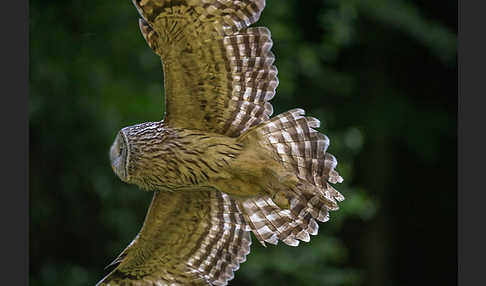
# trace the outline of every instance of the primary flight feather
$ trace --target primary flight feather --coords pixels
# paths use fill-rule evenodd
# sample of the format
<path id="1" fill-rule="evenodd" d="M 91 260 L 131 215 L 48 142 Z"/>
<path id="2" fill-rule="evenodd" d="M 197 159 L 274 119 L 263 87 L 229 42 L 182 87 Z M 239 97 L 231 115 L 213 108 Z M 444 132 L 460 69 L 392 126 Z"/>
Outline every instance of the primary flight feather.
<path id="1" fill-rule="evenodd" d="M 117 136 L 110 150 L 111 167 L 120 179 L 155 193 L 140 233 L 112 264 L 117 267 L 97 285 L 226 285 L 249 253 L 251 241 L 250 232 L 262 243 L 276 244 L 280 240 L 289 245 L 296 246 L 302 241 L 307 241 L 319 231 L 317 221 L 326 222 L 329 218 L 329 210 L 338 210 L 338 203 L 345 198 L 328 183 L 338 183 L 343 180 L 335 170 L 337 163 L 335 157 L 326 152 L 329 142 L 328 137 L 314 130 L 321 124 L 318 119 L 304 116 L 304 110 L 294 109 L 271 118 L 274 109 L 268 101 L 274 97 L 278 82 L 270 32 L 266 27 L 248 27 L 257 21 L 265 5 L 265 0 L 133 0 L 134 4 L 141 16 L 139 23 L 142 34 L 150 47 L 161 57 L 164 75 L 166 113 L 162 121 L 144 123 L 123 128 Z"/>

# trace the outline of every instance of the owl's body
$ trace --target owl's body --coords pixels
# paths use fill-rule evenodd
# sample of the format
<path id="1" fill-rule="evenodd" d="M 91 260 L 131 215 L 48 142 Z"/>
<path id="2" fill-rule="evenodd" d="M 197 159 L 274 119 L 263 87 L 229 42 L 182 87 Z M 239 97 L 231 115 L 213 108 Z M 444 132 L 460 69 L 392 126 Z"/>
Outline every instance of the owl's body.
<path id="1" fill-rule="evenodd" d="M 305 116 L 302 109 L 293 109 L 272 118 L 273 108 L 268 101 L 273 98 L 278 82 L 269 30 L 263 27 L 249 28 L 258 18 L 265 4 L 263 0 L 133 0 L 141 16 L 140 27 L 147 44 L 162 58 L 166 103 L 166 114 L 164 120 L 139 124 L 124 128 L 120 131 L 110 151 L 113 170 L 122 180 L 154 193 L 154 197 L 141 230 L 135 239 L 112 264 L 118 266 L 98 285 L 226 285 L 250 251 L 251 231 L 261 244 L 282 242 L 294 246 L 318 233 L 318 221 L 324 222 L 329 219 L 329 211 L 338 209 L 337 201 L 344 200 L 343 196 L 330 185 L 343 180 L 335 170 L 338 161 L 326 151 L 330 140 L 316 130 L 320 124 L 319 120 Z"/>
<path id="2" fill-rule="evenodd" d="M 292 140 L 285 144 L 273 146 L 264 141 L 272 135 L 262 136 L 263 129 L 272 122 L 266 122 L 247 131 L 240 136 L 236 138 L 198 130 L 169 128 L 163 121 L 144 123 L 122 129 L 119 138 L 131 143 L 127 157 L 130 162 L 124 176 L 115 171 L 124 181 L 136 184 L 144 190 L 183 191 L 205 189 L 219 190 L 240 198 L 262 195 L 269 195 L 279 207 L 288 205 L 286 193 L 296 187 L 299 180 L 293 169 L 285 166 L 278 155 L 278 148 L 285 145 L 289 148 L 299 142 L 299 136 L 295 140 L 295 144 L 290 134 L 287 140 Z M 309 143 L 328 139 L 319 137 L 313 141 L 304 134 L 299 135 Z M 277 135 L 289 134 L 284 130 L 277 130 Z M 114 158 L 119 150 L 111 149 Z M 310 159 L 317 159 L 319 154 L 315 152 L 315 158 Z M 301 144 L 305 150 L 305 140 Z M 310 130 L 308 126 L 303 127 Z"/>
<path id="3" fill-rule="evenodd" d="M 167 190 L 186 189 L 202 187 L 209 187 L 210 178 L 217 178 L 242 151 L 242 145 L 238 143 L 236 139 L 218 134 L 196 130 L 169 127 L 163 122 L 149 122 L 122 129 L 120 133 L 122 137 L 131 142 L 129 157 L 131 163 L 126 172 L 130 175 L 124 180 L 138 185 L 145 190 Z M 116 153 L 117 149 L 111 151 Z"/>

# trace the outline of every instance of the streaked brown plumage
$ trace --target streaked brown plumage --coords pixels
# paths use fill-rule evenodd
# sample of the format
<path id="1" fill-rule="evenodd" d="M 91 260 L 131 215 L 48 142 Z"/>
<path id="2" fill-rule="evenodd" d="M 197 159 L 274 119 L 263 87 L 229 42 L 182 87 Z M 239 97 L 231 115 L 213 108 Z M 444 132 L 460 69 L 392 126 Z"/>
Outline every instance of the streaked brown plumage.
<path id="1" fill-rule="evenodd" d="M 291 110 L 270 119 L 273 109 L 268 101 L 273 98 L 278 82 L 269 29 L 261 27 L 247 28 L 257 21 L 265 5 L 265 0 L 133 0 L 141 16 L 140 29 L 148 44 L 163 60 L 166 112 L 164 121 L 143 123 L 122 129 L 113 143 L 110 154 L 114 172 L 124 181 L 155 193 L 141 231 L 133 241 L 112 264 L 118 266 L 97 285 L 226 285 L 249 253 L 252 232 L 261 244 L 269 243 L 276 244 L 280 240 L 289 245 L 297 246 L 300 240 L 307 241 L 319 231 L 317 221 L 327 222 L 329 210 L 338 210 L 337 202 L 344 197 L 329 184 L 343 181 L 335 169 L 337 161 L 327 150 L 329 139 L 315 130 L 320 124 L 316 118 L 305 117 L 302 109 Z"/>

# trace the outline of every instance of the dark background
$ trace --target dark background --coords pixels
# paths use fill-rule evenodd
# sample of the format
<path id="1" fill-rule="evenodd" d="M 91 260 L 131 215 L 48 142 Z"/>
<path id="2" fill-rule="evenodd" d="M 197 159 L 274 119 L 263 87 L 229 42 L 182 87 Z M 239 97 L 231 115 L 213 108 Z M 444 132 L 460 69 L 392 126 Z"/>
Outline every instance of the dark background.
<path id="1" fill-rule="evenodd" d="M 457 1 L 352 0 L 300 1 L 269 0 L 258 25 L 268 26 L 272 32 L 280 83 L 273 104 L 276 114 L 298 106 L 322 121 L 321 130 L 331 138 L 330 150 L 339 160 L 338 170 L 345 180 L 338 188 L 346 197 L 339 211 L 331 214 L 331 221 L 321 225 L 318 236 L 296 248 L 280 245 L 263 248 L 254 240 L 252 251 L 229 285 L 410 285 L 414 284 L 457 285 L 456 219 L 457 75 L 456 59 Z M 135 236 L 142 223 L 152 195 L 120 182 L 111 171 L 107 151 L 120 127 L 142 122 L 160 120 L 163 112 L 163 91 L 160 61 L 145 43 L 138 29 L 136 10 L 129 1 L 51 1 L 31 0 L 29 9 L 30 49 L 29 63 L 30 211 L 30 285 L 94 285 L 106 272 L 102 269 L 113 260 Z"/>

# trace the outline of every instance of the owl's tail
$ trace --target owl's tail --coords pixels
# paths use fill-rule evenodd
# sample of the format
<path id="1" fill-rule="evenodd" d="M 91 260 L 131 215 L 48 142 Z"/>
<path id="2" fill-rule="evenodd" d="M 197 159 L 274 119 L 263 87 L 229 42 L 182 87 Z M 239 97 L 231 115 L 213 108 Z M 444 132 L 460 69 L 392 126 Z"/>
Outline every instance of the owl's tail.
<path id="1" fill-rule="evenodd" d="M 328 183 L 334 184 L 342 182 L 342 177 L 334 170 L 337 165 L 337 161 L 334 156 L 326 152 L 329 142 L 328 138 L 314 129 L 320 126 L 319 120 L 311 117 L 305 117 L 303 109 L 294 109 L 277 116 L 249 130 L 269 152 L 273 152 L 273 157 L 281 163 L 288 172 L 295 174 L 298 181 L 294 186 L 285 191 L 285 196 L 288 201 L 288 208 L 282 208 L 275 199 L 269 196 L 241 199 L 239 206 L 253 232 L 261 243 L 266 242 L 276 244 L 280 239 L 289 245 L 298 246 L 299 240 L 310 241 L 310 235 L 316 235 L 319 227 L 315 220 L 326 222 L 329 218 L 329 211 L 338 209 L 338 201 L 344 200 L 343 196 Z"/>

